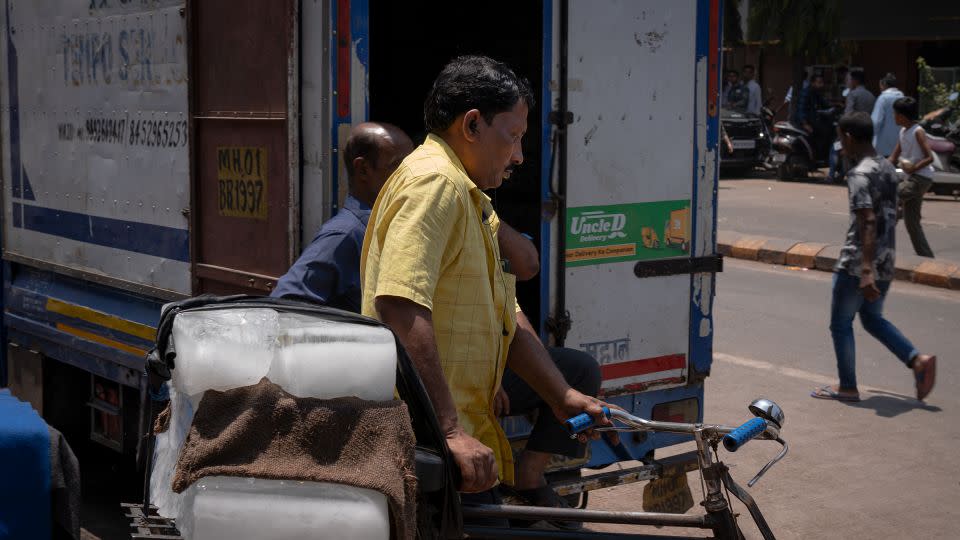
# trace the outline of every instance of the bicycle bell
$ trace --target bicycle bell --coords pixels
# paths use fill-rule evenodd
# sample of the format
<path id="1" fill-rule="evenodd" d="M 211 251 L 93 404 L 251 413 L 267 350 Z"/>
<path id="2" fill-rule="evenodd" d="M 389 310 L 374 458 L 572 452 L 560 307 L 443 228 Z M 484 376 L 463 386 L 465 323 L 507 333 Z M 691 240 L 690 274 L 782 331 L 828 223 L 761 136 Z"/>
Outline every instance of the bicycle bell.
<path id="1" fill-rule="evenodd" d="M 748 408 L 752 414 L 774 424 L 778 428 L 782 428 L 784 421 L 784 414 L 781 408 L 774 401 L 764 398 L 760 398 L 753 401 Z"/>

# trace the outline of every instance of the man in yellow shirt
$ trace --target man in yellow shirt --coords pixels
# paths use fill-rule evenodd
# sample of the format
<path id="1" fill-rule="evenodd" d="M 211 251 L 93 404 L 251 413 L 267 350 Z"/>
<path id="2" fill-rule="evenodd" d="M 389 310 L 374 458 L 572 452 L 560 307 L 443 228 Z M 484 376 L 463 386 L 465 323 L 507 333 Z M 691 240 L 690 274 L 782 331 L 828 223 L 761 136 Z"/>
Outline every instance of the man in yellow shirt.
<path id="1" fill-rule="evenodd" d="M 425 103 L 426 141 L 405 159 L 384 186 L 372 210 L 362 254 L 363 314 L 381 319 L 395 331 L 413 361 L 431 399 L 452 454 L 462 474 L 461 492 L 472 493 L 489 492 L 499 480 L 515 484 L 511 449 L 494 413 L 494 401 L 506 366 L 541 398 L 542 408 L 561 420 L 587 411 L 605 425 L 600 401 L 570 386 L 571 372 L 585 380 L 597 364 L 588 356 L 568 351 L 564 362 L 555 363 L 515 301 L 515 277 L 504 270 L 497 239 L 500 221 L 483 190 L 497 188 L 523 160 L 520 142 L 527 129 L 527 113 L 534 99 L 527 84 L 505 65 L 485 57 L 469 56 L 452 60 L 437 77 Z M 520 481 L 516 486 L 533 504 L 559 505 L 556 495 L 543 484 L 543 471 L 551 454 L 540 448 L 523 453 Z M 551 432 L 553 441 L 562 430 L 558 422 L 545 417 L 541 431 Z M 571 456 L 583 451 L 575 446 L 558 450 Z M 597 391 L 599 376 L 592 381 L 577 381 Z"/>

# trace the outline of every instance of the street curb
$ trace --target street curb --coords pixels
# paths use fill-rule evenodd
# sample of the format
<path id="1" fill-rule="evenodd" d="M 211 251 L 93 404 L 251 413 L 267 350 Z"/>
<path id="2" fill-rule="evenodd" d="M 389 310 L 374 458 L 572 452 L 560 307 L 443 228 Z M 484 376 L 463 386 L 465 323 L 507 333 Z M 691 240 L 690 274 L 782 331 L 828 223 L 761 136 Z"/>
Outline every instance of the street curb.
<path id="1" fill-rule="evenodd" d="M 740 259 L 831 272 L 839 256 L 841 247 L 818 243 L 756 235 L 746 235 L 733 231 L 720 230 L 717 235 L 717 250 L 723 256 Z M 895 279 L 935 287 L 956 290 L 960 290 L 960 262 L 919 257 L 912 254 L 898 254 L 895 271 Z"/>

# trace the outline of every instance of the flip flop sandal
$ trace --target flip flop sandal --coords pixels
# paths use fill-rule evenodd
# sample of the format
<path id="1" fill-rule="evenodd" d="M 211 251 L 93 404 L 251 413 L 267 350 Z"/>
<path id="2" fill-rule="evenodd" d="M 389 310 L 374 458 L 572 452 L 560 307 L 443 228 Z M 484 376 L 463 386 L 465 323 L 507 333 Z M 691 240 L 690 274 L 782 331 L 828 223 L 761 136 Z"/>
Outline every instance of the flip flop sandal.
<path id="1" fill-rule="evenodd" d="M 849 395 L 851 394 L 842 394 L 835 391 L 828 385 L 826 386 L 820 387 L 811 392 L 810 396 L 817 399 L 835 400 L 845 402 L 860 402 L 861 400 L 859 394 Z"/>
<path id="2" fill-rule="evenodd" d="M 923 370 L 919 372 L 915 372 L 915 376 L 917 395 L 917 399 L 921 401 L 930 394 L 935 383 L 936 371 L 936 356 L 931 356 Z"/>

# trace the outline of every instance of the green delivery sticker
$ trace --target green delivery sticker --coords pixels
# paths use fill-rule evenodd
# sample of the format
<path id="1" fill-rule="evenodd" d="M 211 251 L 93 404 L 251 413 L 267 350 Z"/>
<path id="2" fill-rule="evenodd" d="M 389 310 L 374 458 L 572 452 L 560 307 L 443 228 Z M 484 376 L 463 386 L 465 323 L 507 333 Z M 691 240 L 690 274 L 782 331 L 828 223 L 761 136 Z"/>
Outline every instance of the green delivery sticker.
<path id="1" fill-rule="evenodd" d="M 565 258 L 568 265 L 575 266 L 684 256 L 689 254 L 691 227 L 690 200 L 679 200 L 615 205 L 569 208 L 567 214 L 566 235 L 567 243 Z"/>

